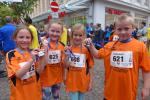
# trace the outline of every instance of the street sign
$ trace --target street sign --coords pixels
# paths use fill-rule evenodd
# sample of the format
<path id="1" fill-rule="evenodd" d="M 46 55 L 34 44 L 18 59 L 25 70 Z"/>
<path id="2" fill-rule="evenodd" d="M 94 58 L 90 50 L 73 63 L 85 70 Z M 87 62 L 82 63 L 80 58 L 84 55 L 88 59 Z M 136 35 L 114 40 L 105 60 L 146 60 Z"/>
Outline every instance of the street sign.
<path id="1" fill-rule="evenodd" d="M 52 12 L 52 14 L 51 12 L 52 18 L 59 18 L 58 12 Z"/>
<path id="2" fill-rule="evenodd" d="M 58 12 L 59 8 L 59 6 L 57 2 L 54 1 L 50 3 L 50 7 L 53 13 L 54 12 Z"/>

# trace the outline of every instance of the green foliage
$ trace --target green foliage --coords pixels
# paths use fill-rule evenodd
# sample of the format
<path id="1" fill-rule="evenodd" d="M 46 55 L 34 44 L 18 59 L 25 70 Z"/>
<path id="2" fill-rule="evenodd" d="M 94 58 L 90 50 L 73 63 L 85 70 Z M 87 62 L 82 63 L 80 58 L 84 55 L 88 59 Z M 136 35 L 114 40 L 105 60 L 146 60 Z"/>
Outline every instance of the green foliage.
<path id="1" fill-rule="evenodd" d="M 30 14 L 33 10 L 36 5 L 37 5 L 37 1 L 39 0 L 21 0 L 24 2 L 19 3 L 21 2 L 17 2 L 10 4 L 10 6 L 14 11 L 14 15 L 19 16 L 25 17 L 29 15 L 27 14 Z"/>
<path id="2" fill-rule="evenodd" d="M 23 18 L 27 16 L 31 13 L 32 13 L 33 10 L 36 5 L 37 7 L 37 1 L 40 1 L 38 0 L 22 0 L 22 2 L 0 2 L 0 26 L 4 24 L 5 23 L 3 19 L 4 19 L 5 16 L 11 16 L 16 20 L 20 18 L 20 17 L 24 17 Z"/>
<path id="3" fill-rule="evenodd" d="M 13 10 L 5 3 L 0 3 L 0 26 L 5 24 L 5 19 L 4 21 L 5 16 L 13 16 Z"/>

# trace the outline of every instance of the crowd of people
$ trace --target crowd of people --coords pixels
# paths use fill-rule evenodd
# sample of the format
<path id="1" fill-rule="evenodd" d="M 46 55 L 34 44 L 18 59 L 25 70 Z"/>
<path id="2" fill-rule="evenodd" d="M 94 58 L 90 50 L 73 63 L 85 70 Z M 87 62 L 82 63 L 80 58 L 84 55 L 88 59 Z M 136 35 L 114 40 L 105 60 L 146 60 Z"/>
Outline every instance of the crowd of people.
<path id="1" fill-rule="evenodd" d="M 110 25 L 111 26 L 106 26 L 104 30 L 101 28 L 101 24 L 97 23 L 96 25 L 93 25 L 93 23 L 89 23 L 91 24 L 86 24 L 86 31 L 87 37 L 93 38 L 92 39 L 93 43 L 94 43 L 96 48 L 99 49 L 105 45 L 103 44 L 105 44 L 111 41 L 115 41 L 119 39 L 117 35 L 116 35 L 117 33 L 115 31 L 115 23 Z M 150 33 L 150 25 L 146 26 L 146 23 L 145 22 L 141 22 L 139 26 L 139 27 L 138 29 L 136 25 L 134 25 L 134 31 L 132 33 L 132 37 L 134 37 L 134 38 L 144 42 L 147 46 L 148 50 L 149 49 Z"/>
<path id="2" fill-rule="evenodd" d="M 49 100 L 52 98 L 55 100 L 60 100 L 60 90 L 62 86 L 65 86 L 66 93 L 68 94 L 70 100 L 84 100 L 86 92 L 90 92 L 92 90 L 93 80 L 94 74 L 93 76 L 94 62 L 94 58 L 100 59 L 104 59 L 104 67 L 105 71 L 104 84 L 104 97 L 99 98 L 105 100 L 136 100 L 138 84 L 139 69 L 142 69 L 143 76 L 143 80 L 144 84 L 141 92 L 142 100 L 147 100 L 147 98 L 150 94 L 150 57 L 148 56 L 148 52 L 150 33 L 149 35 L 150 28 L 147 29 L 144 22 L 142 22 L 143 28 L 136 30 L 133 17 L 125 14 L 118 17 L 114 25 L 107 26 L 103 31 L 100 24 L 93 25 L 93 23 L 84 25 L 79 23 L 67 28 L 60 22 L 54 22 L 47 25 L 41 30 L 36 29 L 32 22 L 31 18 L 28 17 L 24 19 L 24 25 L 18 26 L 13 25 L 12 20 L 10 16 L 6 16 L 7 24 L 0 28 L 0 47 L 1 53 L 6 59 L 6 63 L 5 67 L 7 71 L 10 87 L 10 100 Z"/>

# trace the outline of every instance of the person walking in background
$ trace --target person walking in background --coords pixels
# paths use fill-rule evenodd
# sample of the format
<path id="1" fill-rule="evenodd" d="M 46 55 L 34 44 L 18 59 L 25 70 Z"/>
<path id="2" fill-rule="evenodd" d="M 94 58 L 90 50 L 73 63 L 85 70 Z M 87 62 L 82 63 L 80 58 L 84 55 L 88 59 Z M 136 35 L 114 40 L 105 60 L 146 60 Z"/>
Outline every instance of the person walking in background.
<path id="1" fill-rule="evenodd" d="M 147 41 L 147 36 L 146 38 L 147 30 L 146 23 L 145 22 L 141 22 L 141 25 L 139 30 L 138 31 L 137 35 L 139 40 L 145 43 L 146 45 Z"/>
<path id="2" fill-rule="evenodd" d="M 13 50 L 16 46 L 15 42 L 12 38 L 13 34 L 16 29 L 15 25 L 13 23 L 11 16 L 6 16 L 5 18 L 6 24 L 0 28 L 0 48 L 1 56 L 0 54 L 1 58 L 1 63 L 0 61 L 1 65 L 4 58 L 3 56 L 5 56 L 5 55 L 8 51 Z M 0 68 L 0 77 L 2 77 L 6 76 L 4 65 L 3 64 L 3 68 Z"/>
<path id="3" fill-rule="evenodd" d="M 5 18 L 6 22 L 6 26 L 5 24 L 4 26 L 0 28 L 0 48 L 1 52 L 3 52 L 5 54 L 9 51 L 14 49 L 16 46 L 15 42 L 12 38 L 13 34 L 16 29 L 15 25 L 12 24 L 13 22 L 11 17 L 10 16 L 6 16 Z"/>
<path id="4" fill-rule="evenodd" d="M 86 35 L 89 39 L 89 37 L 92 38 L 93 38 L 94 32 L 94 28 L 95 30 L 93 23 L 88 24 L 87 22 L 86 26 L 85 31 L 86 29 Z"/>
<path id="5" fill-rule="evenodd" d="M 97 23 L 95 29 L 93 40 L 93 44 L 94 43 L 96 48 L 99 49 L 102 47 L 103 47 L 104 43 L 104 32 L 101 28 L 101 24 Z"/>
<path id="6" fill-rule="evenodd" d="M 34 28 L 36 27 L 32 25 L 32 19 L 30 17 L 26 17 L 24 20 L 26 25 L 27 25 L 32 32 L 33 36 L 33 40 L 30 46 L 30 50 L 31 49 L 39 48 L 38 33 L 38 32 L 36 28 Z"/>
<path id="7" fill-rule="evenodd" d="M 150 23 L 149 26 L 147 29 L 147 35 L 146 33 L 147 39 L 147 46 L 149 54 L 150 57 Z"/>
<path id="8" fill-rule="evenodd" d="M 110 26 L 106 26 L 105 31 L 105 44 L 109 42 L 109 39 L 114 29 L 114 25 L 112 23 Z"/>
<path id="9" fill-rule="evenodd" d="M 90 44 L 89 49 L 90 47 L 90 51 L 94 57 L 98 58 L 102 58 L 104 59 L 105 71 L 105 77 L 104 96 L 104 100 L 136 100 L 138 84 L 139 69 L 141 68 L 142 70 L 144 83 L 143 84 L 142 93 L 141 91 L 142 100 L 148 100 L 147 98 L 150 94 L 150 63 L 149 61 L 148 52 L 144 43 L 132 38 L 132 33 L 134 30 L 134 21 L 133 17 L 130 16 L 125 14 L 126 15 L 120 15 L 116 21 L 115 24 L 115 30 L 119 37 L 119 40 L 115 42 L 110 42 L 104 46 L 105 47 L 99 50 L 99 51 L 95 49 L 91 41 L 93 41 L 91 39 L 87 38 L 84 42 Z"/>
<path id="10" fill-rule="evenodd" d="M 89 51 L 88 48 L 85 47 L 82 41 L 83 41 L 86 36 L 85 29 L 84 30 L 84 25 L 80 24 L 75 24 L 73 27 L 72 31 L 71 40 L 71 45 L 66 47 L 65 49 L 66 53 L 65 65 L 66 69 L 65 78 L 66 91 L 70 93 L 69 94 L 70 100 L 85 100 L 84 97 L 85 97 L 85 93 L 91 90 L 92 89 L 93 75 L 93 70 L 94 64 L 93 57 L 91 56 Z M 67 51 L 72 51 L 72 55 L 67 55 Z"/>
<path id="11" fill-rule="evenodd" d="M 61 42 L 65 45 L 67 45 L 67 40 L 68 32 L 66 27 L 64 25 L 63 27 L 63 31 L 60 38 L 60 42 Z"/>
<path id="12" fill-rule="evenodd" d="M 41 51 L 43 52 L 46 50 L 42 49 L 38 49 L 30 50 L 29 47 L 30 44 L 33 39 L 32 33 L 28 27 L 21 27 L 17 29 L 13 36 L 14 40 L 16 41 L 17 47 L 13 50 L 9 51 L 6 55 L 6 65 L 10 87 L 10 100 L 42 100 L 42 94 L 41 90 L 40 83 L 39 75 L 44 68 L 46 63 L 46 57 L 44 57 L 48 54 L 42 55 L 44 56 L 39 56 L 39 52 Z M 39 59 L 36 59 L 37 58 Z"/>

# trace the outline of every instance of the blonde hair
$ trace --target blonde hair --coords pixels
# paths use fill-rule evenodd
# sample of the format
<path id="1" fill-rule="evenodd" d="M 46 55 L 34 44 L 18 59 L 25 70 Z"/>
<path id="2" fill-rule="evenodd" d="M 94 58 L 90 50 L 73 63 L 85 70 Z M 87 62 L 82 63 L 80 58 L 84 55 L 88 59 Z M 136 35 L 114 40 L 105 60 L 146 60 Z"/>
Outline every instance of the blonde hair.
<path id="1" fill-rule="evenodd" d="M 115 19 L 115 24 L 117 24 L 119 22 L 124 21 L 124 20 L 129 22 L 134 28 L 135 26 L 134 18 L 130 15 L 128 14 L 123 14 L 119 16 Z"/>
<path id="2" fill-rule="evenodd" d="M 22 27 L 18 27 L 14 33 L 12 38 L 15 40 L 17 36 L 20 31 L 20 30 L 25 29 L 28 31 L 29 31 L 29 32 L 31 36 L 31 40 L 33 40 L 33 35 L 31 30 L 26 26 L 20 26 Z"/>
<path id="3" fill-rule="evenodd" d="M 72 28 L 72 36 L 73 38 L 73 34 L 76 30 L 77 31 L 81 32 L 85 37 L 85 28 L 83 24 L 79 23 L 75 24 Z"/>
<path id="4" fill-rule="evenodd" d="M 62 28 L 61 32 L 62 31 L 63 33 L 63 25 L 60 21 L 58 22 L 53 22 L 48 24 L 47 29 L 48 31 L 50 27 L 51 28 L 52 25 L 57 24 L 61 26 Z"/>

